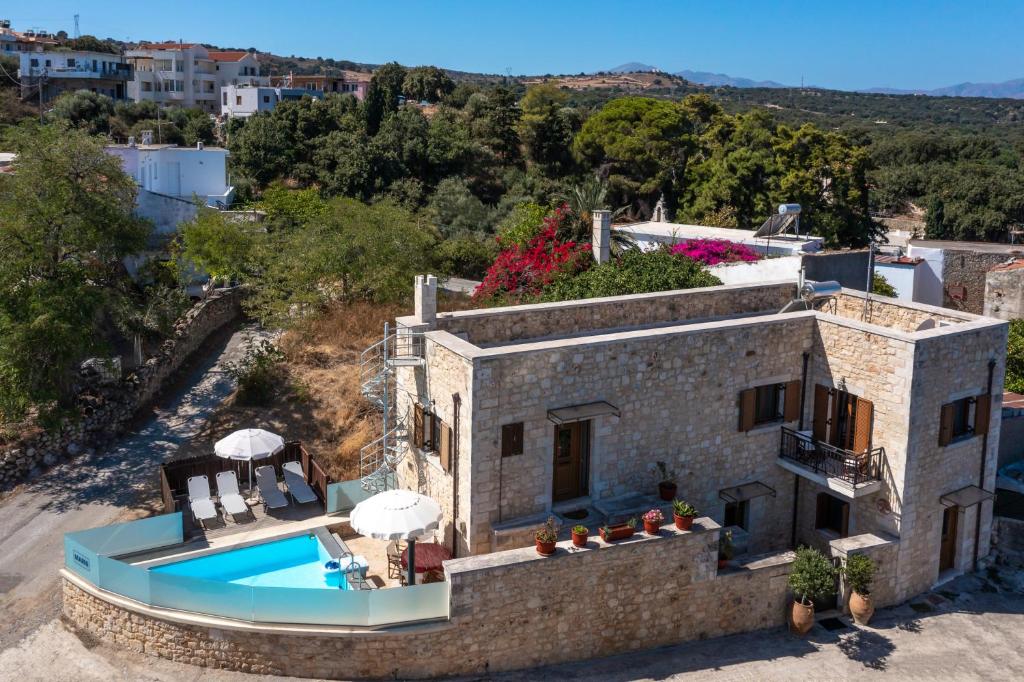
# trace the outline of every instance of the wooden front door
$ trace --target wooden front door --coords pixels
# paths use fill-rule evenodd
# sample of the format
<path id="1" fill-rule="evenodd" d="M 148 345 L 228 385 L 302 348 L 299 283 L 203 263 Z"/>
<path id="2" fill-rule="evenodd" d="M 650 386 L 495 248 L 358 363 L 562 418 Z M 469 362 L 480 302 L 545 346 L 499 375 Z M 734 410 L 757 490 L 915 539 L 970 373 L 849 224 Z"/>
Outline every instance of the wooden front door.
<path id="1" fill-rule="evenodd" d="M 554 458 L 552 499 L 555 503 L 587 495 L 587 480 L 589 457 L 589 420 L 555 426 L 554 438 Z"/>
<path id="2" fill-rule="evenodd" d="M 940 563 L 939 568 L 940 572 L 954 568 L 956 553 L 957 532 L 959 513 L 959 507 L 954 506 L 944 509 L 940 547 Z"/>

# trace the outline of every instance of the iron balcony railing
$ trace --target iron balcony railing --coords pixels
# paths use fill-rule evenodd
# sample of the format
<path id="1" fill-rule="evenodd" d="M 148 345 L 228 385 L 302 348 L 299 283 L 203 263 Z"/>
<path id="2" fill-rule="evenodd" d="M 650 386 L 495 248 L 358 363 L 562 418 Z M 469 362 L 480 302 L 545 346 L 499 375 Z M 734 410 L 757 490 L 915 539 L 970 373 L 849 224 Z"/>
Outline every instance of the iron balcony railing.
<path id="1" fill-rule="evenodd" d="M 839 479 L 855 486 L 861 484 L 881 480 L 882 464 L 884 457 L 884 448 L 878 447 L 859 454 L 816 440 L 810 436 L 782 426 L 781 434 L 780 457 L 797 463 L 827 477 Z"/>

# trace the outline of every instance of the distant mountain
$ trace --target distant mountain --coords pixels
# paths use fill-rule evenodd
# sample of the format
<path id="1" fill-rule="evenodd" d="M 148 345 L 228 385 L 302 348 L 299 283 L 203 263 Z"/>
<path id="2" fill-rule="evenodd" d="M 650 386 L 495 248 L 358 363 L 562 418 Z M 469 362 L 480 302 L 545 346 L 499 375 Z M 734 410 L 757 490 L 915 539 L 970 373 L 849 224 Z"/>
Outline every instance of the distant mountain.
<path id="1" fill-rule="evenodd" d="M 629 62 L 608 70 L 611 73 L 623 73 L 660 71 L 659 67 L 637 62 Z"/>
<path id="2" fill-rule="evenodd" d="M 727 86 L 739 88 L 784 88 L 791 87 L 774 81 L 755 81 L 747 78 L 730 76 L 726 74 L 687 70 L 674 72 L 674 74 L 694 83 L 711 86 Z"/>
<path id="3" fill-rule="evenodd" d="M 1024 99 L 1024 79 L 1015 79 L 997 83 L 975 83 L 967 82 L 945 87 L 929 90 L 908 90 L 888 88 L 874 88 L 861 91 L 861 92 L 887 94 L 913 94 L 933 96 L 973 97 Z"/>

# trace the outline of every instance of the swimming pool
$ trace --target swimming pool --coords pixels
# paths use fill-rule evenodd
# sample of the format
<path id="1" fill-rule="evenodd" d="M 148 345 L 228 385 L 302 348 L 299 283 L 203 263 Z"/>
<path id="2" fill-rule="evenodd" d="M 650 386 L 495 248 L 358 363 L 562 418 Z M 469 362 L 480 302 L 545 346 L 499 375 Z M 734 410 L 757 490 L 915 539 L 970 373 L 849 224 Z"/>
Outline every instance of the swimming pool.
<path id="1" fill-rule="evenodd" d="M 340 589 L 352 589 L 338 570 L 326 571 L 323 565 L 332 558 L 315 535 L 302 535 L 153 567 L 150 571 L 162 573 L 231 583 L 255 587 L 282 587 Z"/>

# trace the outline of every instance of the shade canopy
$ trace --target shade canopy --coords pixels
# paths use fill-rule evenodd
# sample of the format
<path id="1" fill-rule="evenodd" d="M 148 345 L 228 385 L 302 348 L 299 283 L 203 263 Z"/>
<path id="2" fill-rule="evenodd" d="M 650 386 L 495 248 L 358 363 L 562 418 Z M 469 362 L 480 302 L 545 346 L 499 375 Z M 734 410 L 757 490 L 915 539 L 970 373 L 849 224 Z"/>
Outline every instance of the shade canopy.
<path id="1" fill-rule="evenodd" d="M 436 530 L 442 521 L 442 511 L 437 502 L 426 496 L 409 490 L 392 490 L 379 493 L 357 504 L 350 514 L 350 525 L 359 534 L 381 540 L 414 540 L 427 533 Z"/>
<path id="2" fill-rule="evenodd" d="M 284 449 L 285 445 L 283 438 L 270 432 L 260 429 L 245 429 L 235 432 L 215 443 L 215 452 L 218 456 L 229 459 L 248 461 L 257 460 L 272 456 Z"/>

